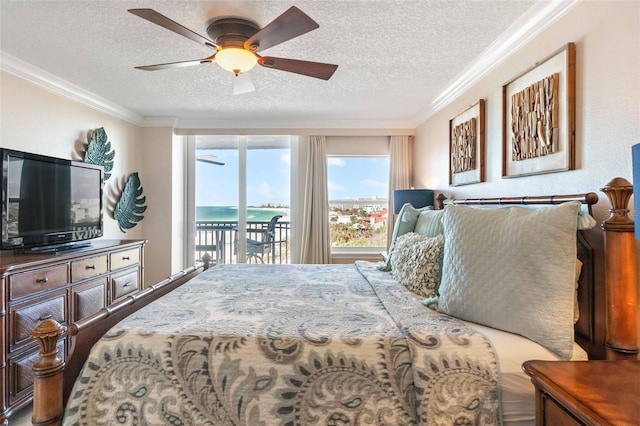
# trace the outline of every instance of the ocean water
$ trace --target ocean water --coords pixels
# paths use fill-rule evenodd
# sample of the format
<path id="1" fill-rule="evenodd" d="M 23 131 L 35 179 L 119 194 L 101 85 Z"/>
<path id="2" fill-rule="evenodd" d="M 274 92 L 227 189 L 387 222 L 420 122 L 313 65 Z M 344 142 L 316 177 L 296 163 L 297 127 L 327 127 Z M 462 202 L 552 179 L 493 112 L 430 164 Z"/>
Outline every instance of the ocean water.
<path id="1" fill-rule="evenodd" d="M 238 208 L 230 206 L 196 206 L 196 221 L 238 221 Z M 282 221 L 289 217 L 289 211 L 285 208 L 247 208 L 247 221 L 268 221 L 274 216 L 279 214 L 283 216 Z"/>

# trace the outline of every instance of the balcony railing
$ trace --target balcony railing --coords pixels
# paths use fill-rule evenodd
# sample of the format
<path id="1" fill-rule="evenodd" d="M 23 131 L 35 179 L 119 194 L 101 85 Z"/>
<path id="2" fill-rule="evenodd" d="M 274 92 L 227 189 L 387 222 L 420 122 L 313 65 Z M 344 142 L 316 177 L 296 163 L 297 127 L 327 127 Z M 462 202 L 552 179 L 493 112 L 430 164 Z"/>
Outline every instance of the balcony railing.
<path id="1" fill-rule="evenodd" d="M 257 244 L 247 244 L 247 259 L 238 260 L 238 221 L 196 221 L 195 258 L 200 261 L 204 254 L 208 253 L 216 264 L 233 263 L 278 263 L 285 264 L 290 262 L 289 255 L 289 244 L 290 222 L 284 221 L 276 222 L 272 241 L 267 243 L 266 233 L 269 221 L 255 221 L 247 222 L 246 238 L 257 241 Z"/>

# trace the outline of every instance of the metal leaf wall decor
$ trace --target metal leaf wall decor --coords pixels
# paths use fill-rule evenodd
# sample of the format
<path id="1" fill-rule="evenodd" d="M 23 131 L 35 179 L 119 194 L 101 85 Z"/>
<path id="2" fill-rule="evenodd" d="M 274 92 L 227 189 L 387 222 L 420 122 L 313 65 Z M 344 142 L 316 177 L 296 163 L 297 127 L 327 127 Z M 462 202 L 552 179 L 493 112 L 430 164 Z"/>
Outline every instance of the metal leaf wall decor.
<path id="1" fill-rule="evenodd" d="M 107 181 L 111 175 L 111 171 L 113 167 L 113 160 L 115 156 L 115 151 L 111 149 L 111 143 L 107 140 L 107 136 L 104 128 L 100 128 L 93 132 L 85 153 L 84 160 L 87 163 L 103 166 L 104 170 L 103 181 Z"/>
<path id="2" fill-rule="evenodd" d="M 126 182 L 119 200 L 114 209 L 114 217 L 118 222 L 121 231 L 123 232 L 136 226 L 144 217 L 141 213 L 144 213 L 147 207 L 143 205 L 146 201 L 146 197 L 142 196 L 143 189 L 137 172 L 133 172 L 129 177 Z"/>

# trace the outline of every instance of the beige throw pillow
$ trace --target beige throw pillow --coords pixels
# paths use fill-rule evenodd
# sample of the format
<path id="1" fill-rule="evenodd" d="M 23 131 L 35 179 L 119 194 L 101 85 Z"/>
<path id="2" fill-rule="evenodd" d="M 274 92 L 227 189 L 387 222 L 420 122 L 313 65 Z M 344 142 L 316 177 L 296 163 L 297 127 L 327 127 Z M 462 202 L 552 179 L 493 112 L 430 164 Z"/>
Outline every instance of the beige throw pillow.
<path id="1" fill-rule="evenodd" d="M 426 298 L 436 296 L 441 277 L 444 236 L 429 237 L 411 232 L 401 236 L 396 241 L 393 257 L 391 259 L 392 275 L 398 282 L 417 295 Z"/>
<path id="2" fill-rule="evenodd" d="M 393 255 L 396 241 L 398 237 L 410 232 L 413 232 L 416 225 L 416 223 L 421 212 L 433 209 L 433 206 L 428 206 L 418 209 L 414 208 L 410 203 L 405 203 L 401 209 L 395 222 L 394 229 L 391 242 L 386 259 L 377 266 L 377 269 L 384 271 L 390 271 L 392 267 L 391 264 L 391 259 Z"/>

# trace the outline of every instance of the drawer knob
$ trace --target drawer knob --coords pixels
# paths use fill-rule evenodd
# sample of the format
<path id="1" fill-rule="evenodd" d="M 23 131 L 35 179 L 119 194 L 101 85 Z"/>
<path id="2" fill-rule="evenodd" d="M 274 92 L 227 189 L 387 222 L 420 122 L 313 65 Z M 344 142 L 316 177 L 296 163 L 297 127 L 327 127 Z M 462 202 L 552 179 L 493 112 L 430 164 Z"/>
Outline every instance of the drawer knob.
<path id="1" fill-rule="evenodd" d="M 45 278 L 37 279 L 36 282 L 41 283 L 47 283 L 49 281 L 48 278 L 49 277 L 43 277 Z"/>
<path id="2" fill-rule="evenodd" d="M 39 321 L 44 321 L 44 320 L 52 318 L 52 314 L 45 314 L 41 316 L 40 315 Z"/>
<path id="3" fill-rule="evenodd" d="M 123 255 L 122 260 L 130 260 L 130 257 L 128 256 L 124 256 Z"/>
<path id="4" fill-rule="evenodd" d="M 95 270 L 96 268 L 96 266 L 94 265 L 88 265 L 87 264 L 86 269 L 90 269 Z"/>
<path id="5" fill-rule="evenodd" d="M 127 282 L 121 287 L 125 288 L 130 286 L 131 284 L 131 282 Z"/>

